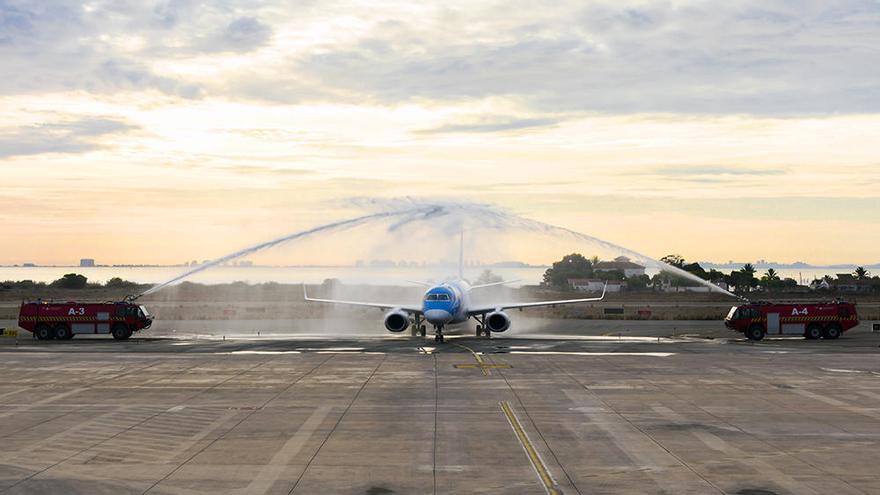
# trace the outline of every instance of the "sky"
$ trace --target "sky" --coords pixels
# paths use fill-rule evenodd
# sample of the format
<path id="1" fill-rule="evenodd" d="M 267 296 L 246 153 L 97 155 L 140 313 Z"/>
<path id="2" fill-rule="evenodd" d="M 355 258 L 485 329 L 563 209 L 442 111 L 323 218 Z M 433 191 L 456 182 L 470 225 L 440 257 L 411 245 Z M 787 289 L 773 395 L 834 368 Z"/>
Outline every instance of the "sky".
<path id="1" fill-rule="evenodd" d="M 880 0 L 756 1 L 431 2 L 125 1 L 0 1 L 0 263 L 74 263 L 86 256 L 104 263 L 172 263 L 213 258 L 272 237 L 354 215 L 349 197 L 433 197 L 492 203 L 520 215 L 599 237 L 655 257 L 676 252 L 691 260 L 798 260 L 814 263 L 880 263 Z"/>

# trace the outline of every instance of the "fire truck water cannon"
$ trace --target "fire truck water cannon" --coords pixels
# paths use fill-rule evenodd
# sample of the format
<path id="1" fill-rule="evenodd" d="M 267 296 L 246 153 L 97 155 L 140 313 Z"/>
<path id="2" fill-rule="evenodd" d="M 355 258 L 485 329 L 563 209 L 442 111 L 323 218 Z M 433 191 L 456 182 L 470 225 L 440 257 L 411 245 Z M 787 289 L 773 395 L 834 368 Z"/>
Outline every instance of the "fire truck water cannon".
<path id="1" fill-rule="evenodd" d="M 18 324 L 21 328 L 31 332 L 40 340 L 68 340 L 79 334 L 110 334 L 117 340 L 126 340 L 133 334 L 151 326 L 153 318 L 144 306 L 135 304 L 126 297 L 126 300 L 115 302 L 89 303 L 67 302 L 60 303 L 50 302 L 22 302 L 20 310 Z"/>
<path id="2" fill-rule="evenodd" d="M 743 333 L 749 340 L 758 341 L 767 336 L 792 335 L 801 336 L 811 340 L 822 338 L 830 340 L 837 339 L 845 332 L 857 326 L 859 322 L 856 306 L 851 303 L 834 301 L 836 302 L 804 303 L 788 303 L 766 302 L 749 303 L 732 307 L 725 319 L 725 324 L 728 328 Z"/>

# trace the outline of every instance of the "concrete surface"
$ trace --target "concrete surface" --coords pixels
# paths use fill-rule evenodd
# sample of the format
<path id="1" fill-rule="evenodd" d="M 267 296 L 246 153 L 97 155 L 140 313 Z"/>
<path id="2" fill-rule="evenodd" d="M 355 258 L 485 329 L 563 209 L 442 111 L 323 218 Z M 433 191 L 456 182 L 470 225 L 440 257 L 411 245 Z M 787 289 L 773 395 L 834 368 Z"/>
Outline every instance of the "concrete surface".
<path id="1" fill-rule="evenodd" d="M 477 339 L 460 335 L 439 346 L 429 339 L 389 337 L 334 339 L 136 339 L 123 343 L 105 339 L 77 339 L 62 342 L 0 339 L 0 494 L 53 493 L 257 494 L 549 493 L 790 494 L 880 494 L 878 447 L 880 434 L 880 336 L 861 329 L 833 342 L 779 339 L 753 344 L 735 338 L 665 337 L 621 334 L 593 322 L 585 332 L 568 322 L 571 337 Z"/>

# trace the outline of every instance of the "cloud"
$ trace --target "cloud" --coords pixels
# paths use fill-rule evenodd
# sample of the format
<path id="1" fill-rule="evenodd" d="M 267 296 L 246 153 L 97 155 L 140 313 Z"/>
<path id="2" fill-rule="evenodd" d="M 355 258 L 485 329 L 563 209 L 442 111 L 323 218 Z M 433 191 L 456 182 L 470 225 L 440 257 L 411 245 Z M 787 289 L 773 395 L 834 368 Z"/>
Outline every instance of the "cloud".
<path id="1" fill-rule="evenodd" d="M 535 110 L 552 111 L 793 114 L 880 111 L 880 67 L 873 63 L 880 32 L 872 27 L 880 14 L 880 3 L 852 0 L 831 7 L 825 3 L 750 2 L 722 5 L 693 2 L 660 3 L 649 5 L 633 2 L 595 2 L 584 7 L 563 4 L 553 15 L 542 13 L 531 18 L 478 6 L 459 14 L 452 25 L 439 14 L 433 19 L 400 19 L 393 25 L 380 23 L 358 40 L 306 54 L 295 62 L 294 71 L 311 77 L 329 87 L 389 103 L 413 99 L 452 100 L 508 95 L 528 101 Z"/>
<path id="2" fill-rule="evenodd" d="M 0 159 L 18 156 L 35 155 L 49 153 L 81 153 L 91 151 L 103 147 L 96 138 L 109 135 L 127 132 L 137 128 L 123 121 L 107 118 L 82 118 L 75 121 L 47 123 L 10 129 L 0 132 Z"/>
<path id="3" fill-rule="evenodd" d="M 251 51 L 267 43 L 272 34 L 272 29 L 267 25 L 252 17 L 241 17 L 228 24 L 225 28 L 212 38 L 210 43 L 205 46 L 205 49 L 209 51 L 227 51 L 244 52 Z"/>
<path id="4" fill-rule="evenodd" d="M 782 168 L 741 168 L 729 166 L 663 166 L 651 169 L 649 173 L 670 177 L 681 178 L 685 178 L 697 176 L 709 176 L 713 177 L 722 176 L 769 176 L 786 174 L 786 170 Z"/>
<path id="5" fill-rule="evenodd" d="M 260 100 L 276 103 L 321 102 L 396 105 L 413 102 L 446 103 L 492 97 L 512 99 L 539 114 L 575 112 L 787 115 L 880 112 L 880 64 L 874 63 L 880 43 L 880 3 L 872 0 L 813 1 L 753 0 L 722 4 L 692 0 L 649 2 L 634 0 L 553 3 L 553 9 L 535 5 L 520 9 L 477 1 L 459 9 L 440 3 L 388 2 L 382 8 L 340 0 L 302 3 L 295 10 L 279 0 L 230 0 L 208 3 L 186 0 L 98 2 L 78 5 L 61 0 L 35 2 L 0 0 L 0 62 L 6 70 L 0 94 L 77 90 L 106 94 L 119 90 L 156 91 L 182 98 L 209 96 L 234 100 Z M 225 65 L 223 58 L 265 49 L 273 55 L 272 62 L 257 56 Z M 440 132 L 481 132 L 480 126 Z"/>
<path id="6" fill-rule="evenodd" d="M 293 168 L 279 167 L 247 166 L 235 166 L 222 169 L 237 174 L 247 175 L 260 174 L 268 174 L 280 176 L 308 176 L 318 174 L 315 170 Z"/>
<path id="7" fill-rule="evenodd" d="M 452 123 L 432 128 L 416 131 L 419 133 L 426 134 L 449 133 L 486 133 L 521 130 L 536 128 L 541 128 L 555 125 L 562 120 L 558 118 L 525 118 L 503 117 L 494 117 L 480 121 L 468 123 Z"/>
<path id="8" fill-rule="evenodd" d="M 0 62 L 6 70 L 0 84 L 0 94 L 33 93 L 78 90 L 101 94 L 122 90 L 139 91 L 155 91 L 184 98 L 194 98 L 203 95 L 205 81 L 167 72 L 157 67 L 171 60 L 200 56 L 205 53 L 226 51 L 245 52 L 259 48 L 271 37 L 271 28 L 252 16 L 241 16 L 239 11 L 257 11 L 258 2 L 242 0 L 204 4 L 189 0 L 149 2 L 123 1 L 77 5 L 63 0 L 47 0 L 39 2 L 0 0 Z"/>

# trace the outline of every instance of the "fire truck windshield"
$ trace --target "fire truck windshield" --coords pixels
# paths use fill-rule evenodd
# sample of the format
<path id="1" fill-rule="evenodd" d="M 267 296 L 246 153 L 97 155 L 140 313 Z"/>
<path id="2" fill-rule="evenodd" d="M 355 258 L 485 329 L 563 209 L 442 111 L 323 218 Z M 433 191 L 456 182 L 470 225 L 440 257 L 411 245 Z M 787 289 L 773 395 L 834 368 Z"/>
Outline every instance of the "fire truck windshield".
<path id="1" fill-rule="evenodd" d="M 151 315 L 150 314 L 145 307 L 141 305 L 139 308 L 142 314 L 145 318 L 150 318 Z"/>
<path id="2" fill-rule="evenodd" d="M 729 319 L 734 319 L 736 318 L 736 314 L 738 307 L 735 306 L 731 308 L 726 318 Z"/>

